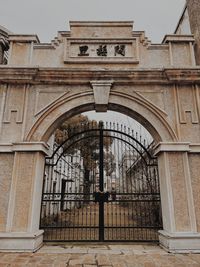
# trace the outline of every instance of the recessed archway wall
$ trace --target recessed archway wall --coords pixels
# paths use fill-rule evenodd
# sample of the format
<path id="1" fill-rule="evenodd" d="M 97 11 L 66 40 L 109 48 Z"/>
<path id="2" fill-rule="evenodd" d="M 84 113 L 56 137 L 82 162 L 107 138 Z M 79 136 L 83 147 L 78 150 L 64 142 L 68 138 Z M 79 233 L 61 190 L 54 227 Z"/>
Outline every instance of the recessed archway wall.
<path id="1" fill-rule="evenodd" d="M 39 223 L 43 172 L 45 155 L 49 154 L 48 140 L 52 133 L 63 120 L 79 113 L 90 110 L 103 111 L 111 110 L 123 113 L 139 121 L 151 134 L 157 143 L 156 154 L 158 158 L 164 231 L 160 231 L 160 244 L 169 251 L 183 252 L 188 251 L 200 251 L 200 214 L 199 210 L 200 202 L 199 196 L 200 176 L 200 83 L 198 66 L 194 66 L 193 41 L 191 36 L 178 37 L 169 35 L 163 45 L 148 47 L 141 32 L 132 32 L 132 23 L 111 24 L 113 40 L 108 34 L 110 23 L 106 24 L 78 25 L 73 23 L 72 37 L 79 35 L 84 27 L 84 35 L 90 35 L 89 27 L 94 27 L 99 34 L 103 33 L 104 42 L 113 44 L 124 41 L 127 46 L 127 53 L 132 53 L 131 46 L 136 48 L 136 52 L 142 55 L 130 62 L 131 54 L 122 58 L 113 58 L 109 57 L 105 60 L 76 56 L 74 51 L 80 47 L 76 45 L 77 39 L 70 41 L 72 58 L 65 54 L 64 62 L 54 65 L 60 57 L 64 48 L 68 47 L 63 40 L 67 40 L 67 33 L 60 33 L 60 40 L 48 46 L 40 44 L 35 36 L 10 36 L 12 51 L 8 66 L 0 66 L 0 204 L 0 250 L 26 250 L 33 251 L 42 245 L 42 232 L 39 228 Z M 173 59 L 174 66 L 158 67 L 152 58 L 150 67 L 147 59 L 151 58 L 153 53 L 159 51 L 165 54 L 171 51 L 166 62 Z M 185 69 L 176 62 L 179 58 L 172 53 L 187 49 L 189 54 L 185 53 Z M 96 39 L 89 36 L 88 47 L 92 39 L 92 47 L 98 45 L 100 36 Z M 37 62 L 42 67 L 33 67 Z M 164 64 L 162 56 L 159 64 Z M 124 35 L 117 40 L 119 33 Z M 143 67 L 145 58 L 147 67 Z M 80 43 L 83 36 L 78 36 Z M 45 64 L 40 62 L 42 56 Z M 149 57 L 145 57 L 145 53 L 149 53 Z M 47 54 L 53 56 L 47 59 Z M 81 30 L 76 31 L 79 26 Z M 108 50 L 108 54 L 113 51 Z"/>
<path id="2" fill-rule="evenodd" d="M 144 99 L 139 95 L 132 95 L 119 92 L 112 92 L 109 97 L 109 101 L 107 104 L 107 109 L 109 110 L 116 111 L 129 116 L 133 118 L 142 124 L 153 136 L 155 141 L 158 142 L 162 141 L 165 142 L 170 142 L 177 141 L 178 138 L 175 132 L 171 127 L 164 112 L 156 107 L 151 103 Z M 50 137 L 54 131 L 64 120 L 80 113 L 95 110 L 94 94 L 91 89 L 87 94 L 78 94 L 67 97 L 63 102 L 63 99 L 54 105 L 50 106 L 46 112 L 38 119 L 28 134 L 26 138 L 27 141 L 42 141 L 47 142 Z"/>

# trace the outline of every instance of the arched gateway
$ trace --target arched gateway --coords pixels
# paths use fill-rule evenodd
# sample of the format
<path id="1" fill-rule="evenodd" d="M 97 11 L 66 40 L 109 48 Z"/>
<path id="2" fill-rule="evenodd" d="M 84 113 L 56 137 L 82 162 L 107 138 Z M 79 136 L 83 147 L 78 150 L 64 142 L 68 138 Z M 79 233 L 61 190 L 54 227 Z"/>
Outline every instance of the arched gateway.
<path id="1" fill-rule="evenodd" d="M 137 131 L 118 123 L 107 123 L 93 121 L 85 123 L 81 123 L 70 125 L 62 133 L 62 142 L 59 141 L 58 130 L 56 134 L 52 155 L 46 158 L 43 185 L 42 204 L 40 222 L 40 228 L 44 230 L 44 241 L 50 241 L 143 241 L 158 241 L 158 230 L 162 229 L 162 219 L 161 210 L 157 159 L 153 154 L 153 148 L 154 144 L 150 136 L 145 140 Z"/>
<path id="2" fill-rule="evenodd" d="M 70 22 L 71 32 L 61 31 L 51 44 L 41 44 L 36 35 L 22 35 L 8 34 L 10 46 L 8 60 L 8 64 L 0 66 L 0 210 L 0 250 L 29 250 L 33 251 L 40 247 L 43 241 L 43 230 L 39 229 L 45 157 L 51 157 L 48 141 L 55 129 L 65 120 L 83 112 L 93 110 L 105 112 L 109 110 L 117 111 L 133 118 L 142 124 L 151 134 L 155 142 L 154 151 L 150 158 L 158 162 L 160 193 L 162 206 L 162 228 L 159 232 L 160 244 L 169 251 L 200 251 L 200 215 L 199 211 L 200 201 L 199 197 L 200 175 L 200 100 L 199 77 L 200 69 L 195 64 L 193 48 L 194 38 L 189 35 L 167 35 L 161 44 L 153 44 L 145 37 L 144 32 L 132 31 L 132 22 Z M 99 200 L 101 194 L 106 198 L 101 185 L 98 190 L 93 190 L 92 195 L 96 201 L 92 206 L 99 205 L 99 211 L 105 206 L 122 200 L 118 197 L 115 201 L 110 195 L 108 202 Z M 105 240 L 109 234 L 102 232 L 101 218 L 105 215 L 102 211 L 99 217 L 98 240 Z M 118 141 L 127 143 L 134 148 L 130 134 L 123 140 L 124 131 L 118 131 Z M 66 210 L 64 197 L 60 191 L 60 210 Z M 150 216 L 144 220 L 156 220 L 156 209 L 151 209 Z M 106 129 L 101 127 L 94 131 L 97 139 L 101 140 L 101 131 Z M 131 236 L 135 226 L 131 221 L 128 227 L 128 232 Z M 111 234 L 118 239 L 114 227 L 121 228 L 115 224 Z M 110 133 L 109 138 L 117 139 L 117 134 Z M 41 227 L 45 229 L 45 220 L 41 221 Z M 144 149 L 141 155 L 148 154 L 148 150 Z M 145 185 L 146 192 L 141 193 L 148 194 L 149 187 Z M 79 199 L 79 204 L 88 199 Z M 69 228 L 65 221 L 65 232 Z M 123 206 L 130 198 L 123 200 Z M 137 233 L 134 238 L 129 238 L 136 241 Z M 127 190 L 120 193 L 131 193 Z M 140 211 L 144 208 L 141 204 Z M 48 198 L 42 200 L 47 202 Z M 99 162 L 103 160 L 101 156 Z"/>

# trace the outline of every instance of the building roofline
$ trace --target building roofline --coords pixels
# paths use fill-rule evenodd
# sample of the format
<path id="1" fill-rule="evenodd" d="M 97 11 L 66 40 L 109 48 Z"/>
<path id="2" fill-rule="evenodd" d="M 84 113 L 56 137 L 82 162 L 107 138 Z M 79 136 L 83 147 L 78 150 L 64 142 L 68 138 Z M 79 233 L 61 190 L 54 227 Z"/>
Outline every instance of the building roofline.
<path id="1" fill-rule="evenodd" d="M 70 28 L 71 27 L 89 27 L 120 27 L 125 27 L 130 26 L 128 27 L 133 27 L 134 21 L 105 21 L 101 20 L 103 21 L 69 21 Z"/>

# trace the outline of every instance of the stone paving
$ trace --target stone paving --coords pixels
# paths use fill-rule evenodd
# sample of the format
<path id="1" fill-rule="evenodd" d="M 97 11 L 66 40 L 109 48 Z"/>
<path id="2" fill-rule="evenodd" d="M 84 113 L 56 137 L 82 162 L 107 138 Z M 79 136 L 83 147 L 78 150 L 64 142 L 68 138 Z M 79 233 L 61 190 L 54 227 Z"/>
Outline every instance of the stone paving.
<path id="1" fill-rule="evenodd" d="M 44 245 L 41 249 L 34 253 L 0 253 L 0 267 L 170 267 L 200 267 L 200 254 L 170 254 L 161 249 L 159 246 L 149 244 L 145 245 L 139 244 L 140 245 L 130 244 L 89 244 L 62 244 L 58 245 Z"/>

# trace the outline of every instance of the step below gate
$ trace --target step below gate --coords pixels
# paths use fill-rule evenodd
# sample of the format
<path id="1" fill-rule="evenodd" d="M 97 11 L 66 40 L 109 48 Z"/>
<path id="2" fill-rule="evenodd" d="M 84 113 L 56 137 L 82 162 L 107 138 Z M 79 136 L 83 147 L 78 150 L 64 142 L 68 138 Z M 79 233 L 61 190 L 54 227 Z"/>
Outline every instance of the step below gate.
<path id="1" fill-rule="evenodd" d="M 40 228 L 44 230 L 44 241 L 51 241 L 158 241 L 158 230 L 162 228 L 159 182 L 158 175 L 157 159 L 152 156 L 153 152 L 153 141 L 149 144 L 143 140 L 136 132 L 124 126 L 113 123 L 106 124 L 94 122 L 90 124 L 77 126 L 66 131 L 66 139 L 59 145 L 55 143 L 54 146 L 52 156 L 46 158 L 41 210 Z"/>

